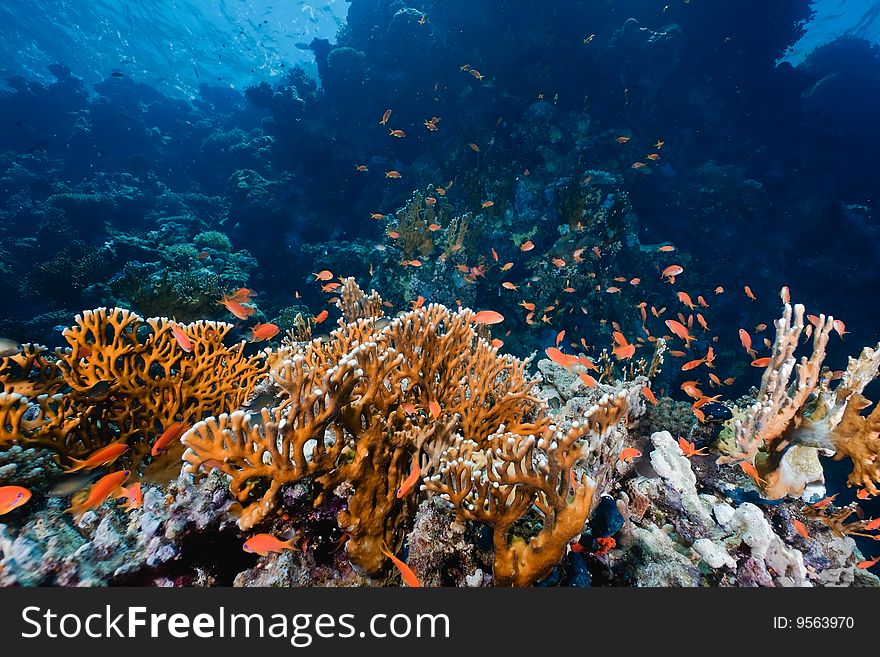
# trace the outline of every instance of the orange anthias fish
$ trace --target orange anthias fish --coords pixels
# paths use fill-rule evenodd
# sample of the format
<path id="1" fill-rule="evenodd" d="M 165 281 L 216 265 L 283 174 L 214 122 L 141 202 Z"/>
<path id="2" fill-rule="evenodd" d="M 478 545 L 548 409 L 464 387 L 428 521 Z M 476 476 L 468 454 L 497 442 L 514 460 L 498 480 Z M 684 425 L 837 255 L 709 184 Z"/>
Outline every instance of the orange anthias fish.
<path id="1" fill-rule="evenodd" d="M 585 372 L 578 372 L 578 376 L 582 382 L 586 387 L 596 387 L 597 383 L 596 379 L 587 373 Z"/>
<path id="2" fill-rule="evenodd" d="M 861 561 L 855 565 L 857 569 L 867 569 L 872 567 L 877 564 L 880 560 L 880 556 L 870 559 Z"/>
<path id="3" fill-rule="evenodd" d="M 637 458 L 641 457 L 642 453 L 637 449 L 631 447 L 623 450 L 619 456 L 619 461 L 628 463 Z"/>
<path id="4" fill-rule="evenodd" d="M 105 447 L 99 449 L 94 452 L 85 459 L 79 460 L 70 458 L 74 466 L 64 471 L 68 473 L 76 472 L 82 470 L 88 470 L 103 466 L 109 465 L 116 461 L 129 447 L 124 443 L 113 443 Z"/>
<path id="5" fill-rule="evenodd" d="M 333 278 L 333 273 L 329 270 L 326 269 L 316 273 L 311 274 L 315 277 L 315 280 L 324 281 L 324 282 L 329 281 Z"/>
<path id="6" fill-rule="evenodd" d="M 167 449 L 169 445 L 178 440 L 186 430 L 186 425 L 180 422 L 176 422 L 167 427 L 154 444 L 151 450 L 151 456 L 155 457 Z"/>
<path id="7" fill-rule="evenodd" d="M 414 572 L 401 560 L 392 554 L 385 543 L 383 541 L 381 548 L 382 553 L 386 556 L 391 559 L 394 564 L 398 569 L 404 582 L 410 587 L 421 587 L 421 584 Z"/>
<path id="8" fill-rule="evenodd" d="M 757 299 L 756 298 L 751 289 L 748 285 L 744 285 L 744 291 L 746 295 L 750 300 L 754 301 Z"/>
<path id="9" fill-rule="evenodd" d="M 828 496 L 817 502 L 810 505 L 814 508 L 819 510 L 823 509 L 833 503 L 838 495 L 835 494 L 831 496 Z"/>
<path id="10" fill-rule="evenodd" d="M 880 529 L 880 518 L 872 520 L 863 528 L 868 531 L 872 531 Z"/>
<path id="11" fill-rule="evenodd" d="M 390 170 L 385 172 L 385 177 L 387 178 L 396 179 L 400 179 L 401 175 L 398 171 L 394 170 Z"/>
<path id="12" fill-rule="evenodd" d="M 685 305 L 690 309 L 694 309 L 695 307 L 693 302 L 691 299 L 690 295 L 680 290 L 677 294 L 678 299 Z"/>
<path id="13" fill-rule="evenodd" d="M 810 538 L 808 530 L 805 524 L 797 519 L 793 519 L 792 522 L 794 528 L 796 532 L 806 540 Z"/>
<path id="14" fill-rule="evenodd" d="M 402 483 L 398 489 L 396 495 L 399 500 L 408 493 L 419 479 L 421 474 L 419 460 L 419 455 L 417 451 L 413 456 L 410 474 L 408 476 Z"/>
<path id="15" fill-rule="evenodd" d="M 252 329 L 252 335 L 250 341 L 253 342 L 259 342 L 265 340 L 270 340 L 278 334 L 280 330 L 276 324 L 272 323 L 257 323 Z"/>
<path id="16" fill-rule="evenodd" d="M 755 467 L 752 463 L 745 461 L 740 462 L 740 466 L 744 473 L 748 475 L 755 483 L 766 483 L 759 475 Z"/>
<path id="17" fill-rule="evenodd" d="M 686 348 L 689 348 L 691 342 L 696 339 L 692 336 L 691 336 L 687 328 L 680 322 L 676 320 L 665 320 L 665 324 L 676 336 L 685 341 Z"/>
<path id="18" fill-rule="evenodd" d="M 527 240 L 520 245 L 520 250 L 524 252 L 530 251 L 534 248 L 534 244 L 531 240 Z"/>
<path id="19" fill-rule="evenodd" d="M 318 315 L 314 316 L 313 320 L 315 324 L 319 324 L 326 320 L 329 315 L 328 310 L 324 309 Z"/>
<path id="20" fill-rule="evenodd" d="M 660 247 L 659 246 L 658 251 L 663 252 L 671 252 L 675 251 L 675 247 L 671 245 L 664 245 Z"/>
<path id="21" fill-rule="evenodd" d="M 296 537 L 283 541 L 270 534 L 264 533 L 249 537 L 242 547 L 245 552 L 257 554 L 261 556 L 266 556 L 271 553 L 280 552 L 284 550 L 297 550 L 295 543 Z"/>
<path id="22" fill-rule="evenodd" d="M 392 136 L 397 138 L 401 138 L 406 136 L 406 134 L 404 130 L 398 129 L 393 129 L 389 131 L 389 136 Z"/>
<path id="23" fill-rule="evenodd" d="M 477 312 L 472 319 L 473 323 L 491 325 L 503 322 L 505 317 L 496 311 L 486 310 Z"/>
<path id="24" fill-rule="evenodd" d="M 674 284 L 676 276 L 682 274 L 684 270 L 681 265 L 674 264 L 666 267 L 661 273 L 661 278 L 666 278 L 670 284 Z"/>
<path id="25" fill-rule="evenodd" d="M 681 371 L 686 371 L 694 369 L 702 364 L 706 362 L 706 358 L 699 358 L 701 359 L 692 360 L 686 363 L 681 367 Z"/>
<path id="26" fill-rule="evenodd" d="M 434 419 L 438 418 L 442 414 L 442 409 L 440 405 L 437 401 L 433 400 L 429 402 L 428 407 L 430 417 Z"/>
<path id="27" fill-rule="evenodd" d="M 117 495 L 117 499 L 127 499 L 123 506 L 124 511 L 129 511 L 143 507 L 143 494 L 140 482 L 137 482 L 127 487 L 122 487 L 119 494 Z"/>
<path id="28" fill-rule="evenodd" d="M 381 125 L 386 125 L 392 113 L 392 109 L 387 109 L 383 114 L 382 118 L 379 123 Z"/>
<path id="29" fill-rule="evenodd" d="M 97 508 L 106 500 L 117 492 L 125 481 L 130 475 L 132 471 L 126 470 L 107 474 L 91 486 L 88 493 L 83 500 L 73 504 L 66 512 L 79 516 L 89 510 Z"/>
<path id="30" fill-rule="evenodd" d="M 653 405 L 657 405 L 658 401 L 652 390 L 645 385 L 641 390 L 642 393 L 649 402 Z"/>
<path id="31" fill-rule="evenodd" d="M 743 329 L 739 329 L 739 336 L 743 347 L 754 360 L 756 353 L 752 347 L 752 341 L 751 337 L 747 331 Z"/>
<path id="32" fill-rule="evenodd" d="M 0 516 L 4 515 L 24 505 L 30 500 L 32 495 L 30 490 L 26 488 L 18 486 L 4 486 L 0 488 Z"/>
<path id="33" fill-rule="evenodd" d="M 237 318 L 243 320 L 247 318 L 256 312 L 256 310 L 253 306 L 245 305 L 238 301 L 231 299 L 224 298 L 219 303 L 224 306 L 227 310 Z"/>
<path id="34" fill-rule="evenodd" d="M 755 359 L 750 362 L 750 366 L 758 368 L 764 368 L 768 366 L 771 361 L 771 357 L 763 357 L 761 358 Z"/>
<path id="35" fill-rule="evenodd" d="M 192 344 L 190 339 L 180 326 L 176 322 L 172 321 L 170 325 L 174 338 L 183 351 L 187 352 L 191 352 L 192 348 Z"/>
<path id="36" fill-rule="evenodd" d="M 689 441 L 682 437 L 679 437 L 678 444 L 684 456 L 688 458 L 698 455 L 706 455 L 706 448 L 696 449 L 694 443 Z"/>
<path id="37" fill-rule="evenodd" d="M 569 368 L 578 363 L 578 359 L 576 356 L 564 354 L 557 347 L 550 347 L 545 349 L 545 353 L 551 361 L 565 368 Z"/>
<path id="38" fill-rule="evenodd" d="M 620 144 L 624 144 L 630 141 L 632 137 L 626 136 L 620 136 L 615 139 L 616 142 Z"/>

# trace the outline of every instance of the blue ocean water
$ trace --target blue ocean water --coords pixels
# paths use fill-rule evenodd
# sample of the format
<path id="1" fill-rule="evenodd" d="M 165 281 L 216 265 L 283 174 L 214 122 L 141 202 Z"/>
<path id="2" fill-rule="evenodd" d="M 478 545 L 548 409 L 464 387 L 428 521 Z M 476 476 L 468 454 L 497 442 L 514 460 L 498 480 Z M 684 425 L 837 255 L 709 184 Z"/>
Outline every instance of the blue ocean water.
<path id="1" fill-rule="evenodd" d="M 761 382 L 741 341 L 740 329 L 748 332 L 757 356 L 768 356 L 783 285 L 812 314 L 832 314 L 846 323 L 827 348 L 830 369 L 844 369 L 848 357 L 880 341 L 880 227 L 877 202 L 880 185 L 880 3 L 853 0 L 743 0 L 739 2 L 566 0 L 554 3 L 450 0 L 340 0 L 329 2 L 134 0 L 0 0 L 0 279 L 0 337 L 59 346 L 62 332 L 84 308 L 119 306 L 150 316 L 233 321 L 235 337 L 249 337 L 257 321 L 292 329 L 295 315 L 339 317 L 331 303 L 336 278 L 354 275 L 365 289 L 376 288 L 396 311 L 423 300 L 500 312 L 507 320 L 496 334 L 508 352 L 523 357 L 555 345 L 597 356 L 627 336 L 641 352 L 676 319 L 695 335 L 693 353 L 674 356 L 656 382 L 656 392 L 690 403 L 683 385 L 696 377 L 705 392 L 732 403 Z M 217 300 L 243 286 L 255 291 L 253 318 L 234 317 Z M 828 464 L 828 490 L 851 500 L 846 464 Z"/>

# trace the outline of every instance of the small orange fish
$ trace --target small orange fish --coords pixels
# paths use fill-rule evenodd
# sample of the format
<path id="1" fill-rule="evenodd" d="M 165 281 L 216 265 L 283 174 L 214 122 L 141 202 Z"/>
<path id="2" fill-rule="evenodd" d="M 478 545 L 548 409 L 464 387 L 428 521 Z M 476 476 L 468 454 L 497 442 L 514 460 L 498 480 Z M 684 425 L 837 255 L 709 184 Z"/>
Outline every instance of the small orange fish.
<path id="1" fill-rule="evenodd" d="M 657 405 L 658 401 L 655 395 L 651 389 L 644 385 L 641 390 L 642 393 L 649 402 L 653 405 Z"/>
<path id="2" fill-rule="evenodd" d="M 117 496 L 117 500 L 125 497 L 126 501 L 123 505 L 123 509 L 128 512 L 143 507 L 143 494 L 140 482 L 138 482 L 126 487 L 121 487 L 120 492 Z"/>
<path id="3" fill-rule="evenodd" d="M 631 137 L 627 136 L 619 136 L 614 140 L 618 142 L 617 143 L 621 144 L 625 144 L 631 140 Z"/>
<path id="4" fill-rule="evenodd" d="M 585 372 L 578 372 L 579 377 L 586 387 L 595 387 L 597 384 L 597 380 Z"/>
<path id="5" fill-rule="evenodd" d="M 535 304 L 531 302 L 522 301 L 517 305 L 519 305 L 528 311 L 532 311 L 532 313 L 535 309 Z"/>
<path id="6" fill-rule="evenodd" d="M 501 273 L 507 271 L 513 267 L 514 263 L 512 262 L 506 262 L 500 269 Z"/>
<path id="7" fill-rule="evenodd" d="M 331 282 L 323 285 L 321 287 L 322 292 L 328 293 L 336 291 L 340 286 L 341 288 L 341 283 L 337 282 Z"/>
<path id="8" fill-rule="evenodd" d="M 429 224 L 428 229 L 431 232 L 435 232 L 441 229 L 440 225 L 436 223 L 433 223 Z"/>
<path id="9" fill-rule="evenodd" d="M 421 584 L 413 571 L 402 561 L 391 553 L 384 541 L 383 542 L 380 549 L 384 555 L 391 559 L 394 564 L 398 569 L 404 582 L 410 587 L 421 587 Z"/>
<path id="10" fill-rule="evenodd" d="M 438 127 L 434 121 L 427 120 L 423 120 L 423 125 L 430 131 L 437 131 Z"/>
<path id="11" fill-rule="evenodd" d="M 84 499 L 73 504 L 66 511 L 78 516 L 86 512 L 99 506 L 119 489 L 132 472 L 125 470 L 107 474 L 90 487 L 88 494 L 84 496 Z"/>
<path id="12" fill-rule="evenodd" d="M 474 143 L 469 143 L 468 145 L 472 151 L 479 153 L 480 149 L 478 145 Z"/>
<path id="13" fill-rule="evenodd" d="M 180 422 L 176 422 L 167 427 L 154 444 L 151 450 L 151 456 L 155 457 L 167 449 L 169 445 L 178 440 L 186 430 L 186 425 Z"/>
<path id="14" fill-rule="evenodd" d="M 174 338 L 182 350 L 186 352 L 192 352 L 192 342 L 185 332 L 176 322 L 172 321 L 170 325 Z"/>
<path id="15" fill-rule="evenodd" d="M 868 531 L 872 531 L 880 529 L 880 518 L 872 520 L 863 528 Z"/>
<path id="16" fill-rule="evenodd" d="M 834 502 L 838 494 L 834 494 L 834 495 L 826 497 L 819 501 L 812 504 L 811 506 L 816 509 L 820 510 L 825 508 Z"/>
<path id="17" fill-rule="evenodd" d="M 494 206 L 494 201 L 490 200 L 488 200 L 481 203 L 481 208 L 486 209 L 491 207 Z"/>
<path id="18" fill-rule="evenodd" d="M 389 131 L 389 136 L 392 136 L 398 138 L 402 138 L 406 136 L 406 134 L 404 130 L 400 129 L 393 129 Z"/>
<path id="19" fill-rule="evenodd" d="M 373 219 L 378 220 L 383 219 L 386 215 L 379 213 L 373 213 L 369 216 Z"/>
<path id="20" fill-rule="evenodd" d="M 491 343 L 491 346 L 496 349 L 500 349 L 504 344 L 504 342 L 498 338 L 494 338 Z"/>
<path id="21" fill-rule="evenodd" d="M 687 459 L 697 455 L 706 455 L 706 448 L 696 449 L 694 443 L 689 441 L 682 437 L 678 437 L 678 444 L 683 454 Z"/>
<path id="22" fill-rule="evenodd" d="M 673 252 L 677 249 L 672 245 L 664 245 L 660 247 L 659 246 L 658 251 L 663 252 Z"/>
<path id="23" fill-rule="evenodd" d="M 793 519 L 792 522 L 794 528 L 796 532 L 806 540 L 810 538 L 808 530 L 805 524 L 797 519 Z"/>
<path id="24" fill-rule="evenodd" d="M 843 339 L 843 336 L 848 333 L 845 329 L 846 329 L 845 325 L 843 321 L 838 319 L 834 319 L 832 323 L 832 327 L 834 331 L 838 334 L 841 339 Z"/>
<path id="25" fill-rule="evenodd" d="M 684 270 L 681 265 L 674 264 L 668 266 L 663 270 L 661 274 L 661 278 L 666 278 L 670 284 L 674 284 L 675 280 L 678 275 L 682 274 Z"/>
<path id="26" fill-rule="evenodd" d="M 478 80 L 481 81 L 485 78 L 484 77 L 478 70 L 474 69 L 470 69 L 468 72 L 474 77 Z"/>
<path id="27" fill-rule="evenodd" d="M 505 289 L 512 290 L 518 290 L 520 286 L 518 286 L 513 283 L 509 281 L 505 281 L 501 284 Z"/>
<path id="28" fill-rule="evenodd" d="M 619 293 L 622 289 L 616 286 L 611 286 L 605 289 L 606 293 L 615 294 L 615 293 Z"/>
<path id="29" fill-rule="evenodd" d="M 873 496 L 865 489 L 859 489 L 856 493 L 856 497 L 861 500 L 867 500 L 871 498 Z"/>
<path id="30" fill-rule="evenodd" d="M 872 559 L 866 560 L 861 561 L 856 564 L 856 569 L 867 569 L 872 567 L 877 564 L 880 560 L 880 556 L 879 556 Z"/>
<path id="31" fill-rule="evenodd" d="M 499 323 L 504 321 L 504 316 L 495 311 L 487 310 L 483 310 L 476 313 L 472 319 L 473 323 L 490 325 Z"/>
<path id="32" fill-rule="evenodd" d="M 258 342 L 266 340 L 270 340 L 278 334 L 280 330 L 276 324 L 272 323 L 257 323 L 252 329 L 252 334 L 249 342 Z"/>
<path id="33" fill-rule="evenodd" d="M 685 341 L 686 348 L 689 348 L 691 342 L 696 339 L 692 336 L 691 336 L 687 328 L 680 322 L 676 320 L 665 320 L 665 324 L 676 336 Z"/>
<path id="34" fill-rule="evenodd" d="M 242 547 L 243 551 L 250 553 L 266 556 L 271 553 L 280 552 L 287 550 L 298 550 L 295 544 L 296 536 L 287 541 L 283 541 L 272 535 L 265 533 L 261 533 L 248 538 Z"/>
<path id="35" fill-rule="evenodd" d="M 754 301 L 757 299 L 756 298 L 751 289 L 748 285 L 744 285 L 744 291 L 746 295 L 750 300 Z"/>
<path id="36" fill-rule="evenodd" d="M 750 362 L 750 366 L 758 368 L 764 368 L 768 366 L 771 361 L 771 357 L 763 357 L 761 358 L 755 359 Z"/>
<path id="37" fill-rule="evenodd" d="M 702 364 L 706 362 L 706 358 L 699 358 L 701 359 L 692 360 L 686 363 L 681 367 L 681 371 L 686 371 L 694 369 L 698 367 Z"/>
<path id="38" fill-rule="evenodd" d="M 756 483 L 766 483 L 759 475 L 755 467 L 751 462 L 744 461 L 739 464 L 743 472 L 747 475 Z"/>
<path id="39" fill-rule="evenodd" d="M 413 453 L 411 469 L 410 473 L 397 490 L 396 497 L 400 499 L 409 492 L 421 476 L 419 460 L 419 452 Z M 435 404 L 437 402 L 430 402 Z"/>
<path id="40" fill-rule="evenodd" d="M 333 277 L 333 273 L 326 269 L 316 273 L 311 274 L 315 277 L 315 280 L 326 281 L 330 281 Z M 380 218 L 383 215 L 379 215 Z"/>
<path id="41" fill-rule="evenodd" d="M 401 179 L 401 174 L 397 171 L 395 170 L 385 171 L 385 178 L 397 179 Z"/>
<path id="42" fill-rule="evenodd" d="M 752 348 L 752 341 L 751 337 L 748 332 L 743 329 L 739 329 L 739 336 L 743 347 L 754 360 L 756 353 Z"/>
<path id="43" fill-rule="evenodd" d="M 642 453 L 638 449 L 630 447 L 623 450 L 619 456 L 619 461 L 627 463 L 631 462 L 633 460 L 642 456 Z"/>
<path id="44" fill-rule="evenodd" d="M 657 161 L 659 158 L 659 154 L 655 153 L 651 153 L 646 156 L 646 159 L 653 161 Z"/>
<path id="45" fill-rule="evenodd" d="M 442 410 L 440 404 L 436 401 L 433 400 L 429 402 L 428 407 L 430 417 L 436 419 L 441 415 Z"/>
<path id="46" fill-rule="evenodd" d="M 645 167 L 646 165 L 642 162 L 639 161 L 634 163 L 631 166 L 631 168 L 638 170 Z"/>
<path id="47" fill-rule="evenodd" d="M 388 109 L 383 113 L 382 118 L 379 123 L 381 125 L 386 125 L 392 113 L 392 109 Z"/>
<path id="48" fill-rule="evenodd" d="M 357 166 L 356 164 L 356 171 L 361 172 L 365 172 L 369 171 L 367 166 L 362 164 L 358 164 Z"/>
<path id="49" fill-rule="evenodd" d="M 718 295 L 722 294 L 724 292 L 724 288 L 721 286 L 719 286 L 714 289 L 715 294 Z"/>
<path id="50" fill-rule="evenodd" d="M 790 288 L 786 285 L 781 288 L 780 293 L 780 298 L 784 304 L 790 304 Z"/>
<path id="51" fill-rule="evenodd" d="M 256 309 L 252 306 L 246 305 L 234 300 L 228 299 L 220 302 L 227 310 L 237 318 L 242 320 L 246 319 L 255 313 Z"/>
<path id="52" fill-rule="evenodd" d="M 553 265 L 559 268 L 565 267 L 566 266 L 566 262 L 562 259 L 557 257 L 551 259 L 551 261 Z"/>
<path id="53" fill-rule="evenodd" d="M 565 368 L 569 368 L 578 363 L 578 358 L 575 356 L 562 353 L 557 347 L 549 347 L 545 349 L 545 353 L 551 361 Z"/>
<path id="54" fill-rule="evenodd" d="M 74 466 L 64 471 L 68 473 L 76 472 L 82 470 L 88 470 L 103 466 L 109 465 L 116 461 L 129 447 L 124 443 L 113 443 L 105 447 L 98 449 L 83 460 L 71 459 Z"/>
<path id="55" fill-rule="evenodd" d="M 524 252 L 530 251 L 534 248 L 534 244 L 531 240 L 527 240 L 520 245 L 520 250 Z"/>
<path id="56" fill-rule="evenodd" d="M 31 499 L 32 494 L 29 489 L 19 486 L 2 486 L 0 489 L 0 516 L 4 515 L 25 504 Z"/>
<path id="57" fill-rule="evenodd" d="M 686 306 L 690 309 L 694 309 L 695 307 L 690 296 L 686 292 L 680 291 L 677 294 L 678 299 Z"/>
<path id="58" fill-rule="evenodd" d="M 329 314 L 328 310 L 324 308 L 318 315 L 314 316 L 313 320 L 315 324 L 320 324 L 328 318 Z"/>

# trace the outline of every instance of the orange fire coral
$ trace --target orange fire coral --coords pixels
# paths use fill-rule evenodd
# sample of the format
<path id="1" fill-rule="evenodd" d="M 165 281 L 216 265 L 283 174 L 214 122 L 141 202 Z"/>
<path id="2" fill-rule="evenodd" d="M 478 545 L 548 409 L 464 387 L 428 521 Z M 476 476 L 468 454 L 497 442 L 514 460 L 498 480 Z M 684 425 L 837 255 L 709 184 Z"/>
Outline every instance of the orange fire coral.
<path id="1" fill-rule="evenodd" d="M 457 435 L 453 445 L 441 454 L 439 472 L 426 480 L 425 488 L 440 495 L 451 504 L 460 519 L 483 522 L 492 526 L 495 555 L 494 576 L 497 584 L 524 586 L 546 575 L 564 556 L 568 542 L 581 532 L 592 508 L 595 486 L 593 481 L 574 475 L 574 465 L 585 458 L 586 441 L 592 436 L 604 440 L 627 415 L 627 391 L 621 391 L 613 397 L 605 396 L 585 414 L 583 420 L 572 422 L 565 431 L 554 425 L 548 415 L 542 413 L 535 431 L 525 434 L 509 431 L 503 425 L 481 444 Z M 533 509 L 540 522 L 540 530 L 528 540 L 510 538 L 513 523 L 524 517 Z"/>
<path id="2" fill-rule="evenodd" d="M 240 411 L 202 421 L 182 437 L 188 470 L 199 477 L 215 466 L 230 478 L 230 489 L 241 505 L 240 527 L 247 530 L 263 520 L 273 509 L 281 485 L 312 475 L 322 490 L 315 503 L 320 505 L 324 494 L 345 483 L 349 494 L 347 509 L 339 514 L 338 523 L 349 537 L 345 547 L 352 561 L 371 574 L 380 570 L 386 562 L 380 545 L 398 545 L 420 495 L 414 491 L 398 499 L 397 492 L 417 457 L 422 477 L 439 471 L 444 451 L 463 440 L 485 447 L 498 443 L 540 434 L 551 425 L 544 404 L 530 393 L 536 382 L 525 374 L 526 362 L 501 354 L 474 330 L 472 310 L 453 311 L 441 305 L 428 305 L 391 320 L 371 316 L 344 323 L 326 339 L 317 339 L 301 347 L 287 347 L 270 355 L 272 381 L 280 391 L 278 405 L 255 416 Z M 589 486 L 579 489 L 577 511 L 564 510 L 559 492 L 554 498 L 552 476 L 520 466 L 530 479 L 522 491 L 536 504 L 547 503 L 548 533 L 553 536 L 554 548 L 545 550 L 548 555 L 559 556 L 555 543 L 579 532 L 590 506 Z M 501 565 L 501 577 L 511 568 L 516 574 L 511 580 L 522 583 L 539 570 Z M 577 429 L 558 440 L 567 456 L 585 429 Z M 577 458 L 566 457 L 558 463 L 564 469 Z M 353 296 L 363 294 L 348 281 Z M 497 559 L 505 559 L 506 552 L 500 550 Z"/>
<path id="3" fill-rule="evenodd" d="M 243 355 L 244 342 L 228 348 L 222 342 L 233 326 L 217 322 L 196 322 L 178 326 L 193 344 L 190 352 L 183 351 L 173 334 L 171 321 L 162 317 L 144 320 L 129 310 L 100 308 L 77 316 L 75 325 L 62 332 L 69 346 L 50 354 L 40 347 L 27 346 L 21 354 L 5 361 L 0 370 L 0 419 L 0 445 L 13 442 L 48 446 L 71 458 L 120 439 L 132 445 L 135 461 L 148 452 L 150 442 L 174 421 L 190 424 L 210 414 L 231 410 L 242 404 L 265 369 L 261 358 Z"/>

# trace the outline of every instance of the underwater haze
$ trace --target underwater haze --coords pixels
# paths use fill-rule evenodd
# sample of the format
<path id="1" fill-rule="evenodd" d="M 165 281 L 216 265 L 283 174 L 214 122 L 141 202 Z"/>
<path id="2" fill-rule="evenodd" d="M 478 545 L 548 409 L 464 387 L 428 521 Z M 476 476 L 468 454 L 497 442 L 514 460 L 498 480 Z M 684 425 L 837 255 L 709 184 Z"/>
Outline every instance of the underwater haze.
<path id="1" fill-rule="evenodd" d="M 0 585 L 713 586 L 876 586 L 879 464 L 880 278 L 880 3 L 857 0 L 561 0 L 557 2 L 440 0 L 254 1 L 153 0 L 0 2 L 0 410 Z"/>

